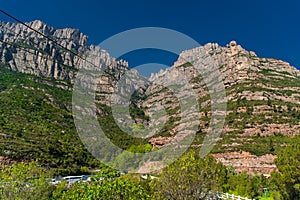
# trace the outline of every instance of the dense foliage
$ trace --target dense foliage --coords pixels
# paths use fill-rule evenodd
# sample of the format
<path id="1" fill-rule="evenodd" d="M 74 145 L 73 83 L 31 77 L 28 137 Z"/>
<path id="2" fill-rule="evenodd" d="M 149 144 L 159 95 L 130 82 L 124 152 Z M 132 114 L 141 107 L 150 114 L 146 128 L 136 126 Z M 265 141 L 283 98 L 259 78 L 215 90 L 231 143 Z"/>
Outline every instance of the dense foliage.
<path id="1" fill-rule="evenodd" d="M 82 166 L 94 166 L 97 162 L 88 152 L 80 141 L 74 125 L 72 114 L 69 110 L 71 106 L 71 92 L 67 90 L 58 88 L 61 86 L 66 86 L 65 83 L 60 83 L 47 79 L 38 78 L 33 76 L 10 71 L 0 67 L 0 156 L 8 157 L 14 160 L 33 160 L 37 159 L 41 162 L 47 164 L 49 167 L 58 169 L 57 174 L 69 174 L 79 172 Z"/>
<path id="2" fill-rule="evenodd" d="M 98 175 L 93 177 L 91 182 L 78 182 L 69 187 L 65 181 L 56 186 L 50 184 L 51 173 L 43 168 L 36 162 L 15 164 L 10 167 L 3 167 L 0 173 L 0 199 L 6 200 L 15 199 L 35 199 L 68 200 L 78 199 L 85 200 L 109 199 L 113 200 L 130 199 L 134 200 L 141 199 L 162 199 L 166 200 L 181 199 L 199 199 L 216 198 L 217 192 L 227 192 L 245 197 L 258 199 L 281 200 L 298 200 L 300 196 L 299 186 L 300 182 L 299 175 L 299 152 L 297 152 L 300 138 L 298 136 L 295 141 L 295 145 L 288 148 L 281 152 L 276 162 L 280 171 L 271 174 L 273 175 L 269 178 L 262 176 L 252 176 L 245 173 L 239 174 L 235 174 L 233 169 L 228 169 L 220 163 L 218 163 L 210 156 L 203 158 L 199 158 L 196 152 L 191 151 L 185 154 L 179 159 L 172 164 L 163 169 L 160 173 L 156 174 L 154 179 L 143 180 L 140 175 L 134 174 L 121 175 L 119 172 L 107 167 L 102 167 Z"/>
<path id="3" fill-rule="evenodd" d="M 223 186 L 226 182 L 226 169 L 221 163 L 217 163 L 213 157 L 209 156 L 205 158 L 199 158 L 195 152 L 189 152 L 176 161 L 172 164 L 164 169 L 161 174 L 159 179 L 155 180 L 154 187 L 157 199 L 168 199 L 172 200 L 181 199 L 204 199 L 216 192 L 223 190 Z"/>
<path id="4" fill-rule="evenodd" d="M 35 162 L 27 164 L 23 163 L 16 164 L 10 167 L 1 167 L 0 176 L 0 184 L 1 190 L 0 195 L 0 199 L 7 200 L 34 200 L 38 199 L 42 200 L 45 199 L 49 199 L 55 189 L 55 187 L 49 183 L 50 174 L 48 173 Z"/>
<path id="5" fill-rule="evenodd" d="M 276 164 L 279 170 L 280 171 L 272 173 L 272 178 L 275 183 L 276 189 L 279 190 L 285 199 L 300 199 L 300 150 L 299 152 L 300 146 L 300 136 L 296 136 L 298 137 L 295 137 L 292 145 L 288 146 L 280 151 L 278 155 L 278 157 L 275 161 Z"/>
<path id="6" fill-rule="evenodd" d="M 113 176 L 109 174 L 105 176 L 105 180 L 95 180 L 88 184 L 84 183 L 80 183 L 75 184 L 72 188 L 62 193 L 58 199 L 67 200 L 89 199 L 106 200 L 120 200 L 124 199 L 133 200 L 144 200 L 151 199 L 149 192 L 151 192 L 141 185 L 139 180 L 136 180 L 124 177 L 117 177 L 113 172 Z"/>

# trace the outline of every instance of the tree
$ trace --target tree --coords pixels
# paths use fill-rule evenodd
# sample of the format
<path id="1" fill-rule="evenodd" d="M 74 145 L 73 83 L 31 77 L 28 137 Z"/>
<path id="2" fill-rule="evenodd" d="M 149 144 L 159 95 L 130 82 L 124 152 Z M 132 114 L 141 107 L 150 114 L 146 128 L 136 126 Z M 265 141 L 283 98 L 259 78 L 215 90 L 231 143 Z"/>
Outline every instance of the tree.
<path id="1" fill-rule="evenodd" d="M 282 194 L 284 195 L 285 199 L 300 199 L 300 150 L 299 152 L 300 146 L 300 136 L 296 136 L 293 140 L 293 144 L 283 149 L 278 153 L 278 157 L 275 161 L 275 163 L 280 171 L 272 174 L 273 181 L 277 183 L 279 189 L 280 189 Z"/>
<path id="2" fill-rule="evenodd" d="M 120 176 L 120 173 L 114 170 L 106 168 L 101 170 L 101 171 L 89 184 L 81 182 L 77 183 L 68 190 L 63 193 L 59 199 L 66 200 L 90 199 L 101 200 L 128 200 L 145 200 L 150 199 L 150 191 L 145 189 L 142 184 L 140 184 L 139 180 L 131 178 L 124 176 Z"/>
<path id="3" fill-rule="evenodd" d="M 48 174 L 43 168 L 39 166 L 37 162 L 33 162 L 29 163 L 21 163 L 15 164 L 9 167 L 5 166 L 1 166 L 0 177 L 0 186 L 2 187 L 0 193 L 0 199 L 9 200 L 24 200 L 22 199 L 30 200 L 34 200 L 38 199 L 42 200 L 45 199 L 49 199 L 52 194 L 52 192 L 55 188 L 49 183 Z"/>
<path id="4" fill-rule="evenodd" d="M 229 174 L 228 177 L 228 192 L 233 194 L 251 198 L 258 198 L 258 197 L 263 195 L 263 188 L 268 187 L 268 183 L 267 178 L 262 175 L 261 176 L 255 175 L 257 176 L 247 174 L 245 171 L 240 174 Z"/>
<path id="5" fill-rule="evenodd" d="M 156 199 L 168 199 L 172 200 L 179 199 L 185 200 L 186 199 L 192 200 L 195 199 L 205 199 L 206 197 L 214 192 L 220 191 L 226 180 L 226 169 L 221 163 L 217 163 L 213 157 L 209 156 L 204 158 L 200 158 L 195 152 L 188 152 L 178 160 L 169 166 L 163 169 L 160 178 L 154 181 L 153 186 L 156 193 Z"/>

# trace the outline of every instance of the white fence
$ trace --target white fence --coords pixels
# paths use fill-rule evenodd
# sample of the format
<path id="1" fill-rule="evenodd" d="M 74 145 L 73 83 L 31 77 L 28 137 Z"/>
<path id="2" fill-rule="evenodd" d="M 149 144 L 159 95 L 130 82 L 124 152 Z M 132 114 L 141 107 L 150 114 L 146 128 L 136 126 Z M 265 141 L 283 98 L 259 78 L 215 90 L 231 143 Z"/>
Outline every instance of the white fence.
<path id="1" fill-rule="evenodd" d="M 254 199 L 250 199 L 246 197 L 237 196 L 233 194 L 225 193 L 219 193 L 218 196 L 219 199 L 230 200 L 256 200 Z"/>

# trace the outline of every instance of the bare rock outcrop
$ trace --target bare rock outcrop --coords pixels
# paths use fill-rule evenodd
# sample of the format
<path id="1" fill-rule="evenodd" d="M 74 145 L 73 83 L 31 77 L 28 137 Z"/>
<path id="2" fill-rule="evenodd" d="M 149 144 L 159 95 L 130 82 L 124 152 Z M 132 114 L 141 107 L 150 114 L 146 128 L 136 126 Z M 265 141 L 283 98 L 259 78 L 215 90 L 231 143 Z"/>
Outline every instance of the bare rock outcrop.
<path id="1" fill-rule="evenodd" d="M 88 47 L 87 42 L 88 37 L 82 33 L 77 29 L 68 28 L 60 29 L 56 29 L 37 19 L 36 21 L 25 23 L 29 26 L 47 36 L 47 38 L 23 25 L 23 24 L 7 22 L 0 22 L 1 27 L 0 32 L 0 39 L 7 43 L 1 43 L 0 48 L 0 61 L 7 64 L 7 68 L 11 69 L 11 70 L 34 75 L 72 82 L 79 68 L 84 68 L 95 67 L 100 69 L 98 70 L 106 70 L 107 68 L 119 70 L 123 70 L 128 68 L 128 63 L 124 61 L 118 61 L 101 48 L 92 45 Z"/>
<path id="2" fill-rule="evenodd" d="M 292 136 L 299 133 L 299 124 L 287 125 L 285 122 L 293 116 L 280 116 L 288 112 L 297 112 L 300 104 L 299 98 L 300 92 L 300 87 L 299 82 L 300 72 L 288 63 L 280 60 L 259 57 L 252 51 L 247 51 L 235 41 L 231 41 L 225 48 L 215 43 L 209 43 L 203 46 L 188 50 L 182 52 L 177 60 L 172 67 L 152 75 L 149 80 L 156 84 L 149 86 L 146 92 L 148 98 L 142 103 L 146 110 L 150 108 L 152 104 L 161 104 L 166 109 L 178 110 L 172 114 L 172 119 L 178 119 L 177 123 L 173 121 L 173 126 L 169 131 L 172 136 L 174 131 L 178 130 L 178 126 L 189 126 L 189 119 L 179 125 L 180 113 L 180 105 L 176 104 L 178 101 L 178 94 L 172 93 L 170 88 L 164 87 L 167 81 L 177 80 L 179 85 L 178 80 L 187 80 L 189 85 L 193 90 L 199 100 L 199 105 L 200 109 L 211 106 L 207 84 L 211 80 L 204 80 L 207 69 L 214 67 L 218 69 L 221 73 L 222 77 L 214 77 L 221 78 L 225 87 L 227 101 L 236 105 L 235 111 L 231 108 L 227 109 L 227 115 L 232 113 L 253 115 L 253 117 L 264 115 L 266 119 L 280 118 L 284 120 L 277 123 L 276 127 L 273 122 L 268 122 L 264 125 L 260 122 L 249 124 L 245 123 L 245 135 L 250 135 L 247 133 L 258 134 L 260 127 L 265 125 L 265 129 L 262 134 L 269 135 L 280 133 L 285 135 Z M 200 119 L 208 119 L 211 115 L 211 111 L 199 112 Z M 208 121 L 204 121 L 200 120 L 200 126 L 204 132 L 207 130 Z M 282 108 L 276 108 L 279 107 L 271 102 L 283 102 Z M 230 127 L 230 123 L 227 129 L 223 131 L 236 130 L 236 127 Z M 187 92 L 182 94 L 188 96 L 193 94 Z M 286 83 L 294 83 L 285 86 Z M 183 78 L 179 78 L 178 74 L 182 76 Z M 252 107 L 247 104 L 254 104 Z M 235 119 L 242 121 L 244 119 Z M 285 105 L 289 104 L 289 108 Z"/>
<path id="3" fill-rule="evenodd" d="M 257 156 L 253 155 L 248 152 L 243 151 L 241 152 L 230 152 L 226 153 L 216 154 L 213 155 L 216 160 L 222 163 L 226 166 L 229 167 L 233 167 L 236 173 L 240 173 L 244 171 L 251 174 L 262 174 L 269 177 L 272 172 L 277 170 L 277 168 L 275 164 L 274 165 L 274 160 L 278 157 L 276 156 L 271 154 L 267 154 L 262 156 Z"/>

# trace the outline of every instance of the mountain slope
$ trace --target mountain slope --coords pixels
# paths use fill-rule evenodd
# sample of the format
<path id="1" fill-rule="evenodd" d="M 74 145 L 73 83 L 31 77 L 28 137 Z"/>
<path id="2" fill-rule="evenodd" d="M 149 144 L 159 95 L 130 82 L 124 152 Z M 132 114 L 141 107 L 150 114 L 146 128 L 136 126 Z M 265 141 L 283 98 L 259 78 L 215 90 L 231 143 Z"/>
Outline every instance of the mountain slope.
<path id="1" fill-rule="evenodd" d="M 158 81 L 163 79 L 167 76 L 171 78 L 177 74 L 183 74 L 189 81 L 198 96 L 200 108 L 200 127 L 194 145 L 197 146 L 201 145 L 204 136 L 207 132 L 211 114 L 211 101 L 207 87 L 201 74 L 193 64 L 197 60 L 205 59 L 209 56 L 215 67 L 220 70 L 225 87 L 227 99 L 227 113 L 224 131 L 217 145 L 214 149 L 214 152 L 218 152 L 242 150 L 246 150 L 258 155 L 270 153 L 270 149 L 280 145 L 285 141 L 280 136 L 287 136 L 291 137 L 299 133 L 300 127 L 300 72 L 295 68 L 283 61 L 275 59 L 260 58 L 253 52 L 244 49 L 233 40 L 227 47 L 222 47 L 217 44 L 209 43 L 204 46 L 183 52 L 176 63 L 171 68 L 154 75 L 149 80 L 161 83 L 151 85 L 146 92 L 147 97 L 143 104 L 144 110 L 150 109 L 152 104 L 160 104 L 167 109 L 171 108 L 175 111 L 168 118 L 167 126 L 162 129 L 160 133 L 163 137 L 152 138 L 150 141 L 153 145 L 163 146 L 167 144 L 174 135 L 183 127 L 189 126 L 190 121 L 185 124 L 179 123 L 180 119 L 180 105 L 175 106 L 176 96 L 167 88 L 163 89 L 163 83 Z"/>
<path id="2" fill-rule="evenodd" d="M 75 127 L 71 110 L 72 106 L 72 90 L 76 75 L 79 69 L 85 69 L 94 68 L 98 71 L 104 71 L 97 95 L 97 102 L 100 106 L 98 110 L 103 112 L 109 103 L 108 99 L 114 84 L 123 72 L 128 70 L 128 63 L 111 57 L 108 53 L 98 47 L 86 45 L 87 37 L 78 30 L 69 28 L 61 29 L 56 29 L 40 21 L 36 20 L 27 24 L 57 42 L 56 43 L 27 28 L 22 24 L 6 22 L 0 22 L 0 59 L 1 63 L 0 90 L 1 107 L 0 112 L 0 135 L 1 139 L 0 148 L 0 155 L 16 160 L 38 159 L 49 166 L 63 171 L 67 174 L 78 171 L 82 166 L 95 167 L 99 162 L 89 153 L 80 140 Z"/>
<path id="3" fill-rule="evenodd" d="M 16 160 L 31 159 L 38 159 L 52 167 L 77 172 L 81 166 L 97 167 L 97 162 L 85 148 L 79 138 L 73 121 L 71 97 L 76 75 L 80 69 L 93 70 L 97 73 L 104 72 L 97 82 L 95 98 L 99 123 L 110 140 L 119 147 L 135 152 L 145 152 L 151 143 L 153 149 L 158 149 L 180 141 L 192 132 L 196 132 L 191 148 L 200 148 L 209 129 L 212 104 L 208 89 L 216 80 L 222 80 L 224 84 L 227 104 L 226 116 L 223 133 L 218 138 L 214 138 L 217 142 L 212 152 L 217 153 L 247 151 L 258 156 L 269 154 L 276 154 L 279 149 L 289 144 L 295 135 L 299 134 L 300 126 L 300 72 L 286 62 L 275 59 L 258 57 L 254 52 L 245 50 L 233 40 L 226 48 L 210 42 L 204 46 L 182 52 L 174 66 L 153 75 L 149 80 L 142 79 L 136 71 L 129 70 L 127 62 L 113 58 L 105 51 L 98 47 L 86 45 L 87 37 L 75 29 L 55 29 L 40 21 L 34 21 L 27 24 L 54 39 L 59 45 L 29 30 L 21 24 L 0 22 L 0 61 L 0 105 L 0 155 Z M 210 75 L 197 66 L 198 60 L 206 69 L 213 65 L 221 72 L 219 77 L 212 77 L 207 85 L 204 78 Z M 117 103 L 130 106 L 130 112 L 116 117 L 111 105 Z M 148 134 L 143 138 L 133 137 L 123 132 L 121 124 L 133 131 Z M 130 104 L 123 104 L 125 100 L 130 100 Z M 126 95 L 133 93 L 133 96 L 128 99 Z M 91 84 L 88 79 L 84 84 Z M 192 112 L 187 108 L 193 108 Z"/>
<path id="4" fill-rule="evenodd" d="M 54 82 L 50 79 L 43 79 L 35 76 L 12 72 L 6 69 L 1 64 L 0 71 L 0 150 L 0 155 L 15 160 L 26 160 L 37 159 L 52 168 L 62 169 L 57 172 L 67 174 L 74 173 L 80 170 L 81 166 L 95 166 L 96 161 L 87 151 L 80 141 L 77 134 L 73 121 L 72 113 L 68 109 L 71 105 L 71 91 L 61 89 L 57 87 L 58 83 Z M 48 82 L 53 84 L 53 86 L 46 85 L 38 82 Z"/>

